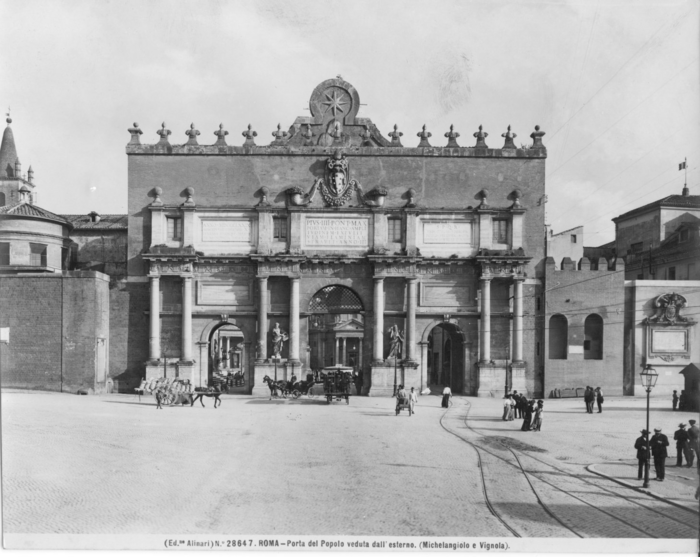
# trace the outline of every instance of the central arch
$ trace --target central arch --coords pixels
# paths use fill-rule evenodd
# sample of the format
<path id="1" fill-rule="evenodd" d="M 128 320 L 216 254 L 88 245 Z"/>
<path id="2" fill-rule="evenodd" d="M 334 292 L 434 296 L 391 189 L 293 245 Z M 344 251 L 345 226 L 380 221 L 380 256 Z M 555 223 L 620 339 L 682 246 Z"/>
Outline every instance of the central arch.
<path id="1" fill-rule="evenodd" d="M 464 394 L 466 367 L 467 360 L 465 356 L 465 335 L 458 325 L 446 321 L 444 322 L 436 322 L 427 328 L 424 335 L 427 351 L 426 361 L 427 371 L 427 387 L 438 390 L 448 385 L 454 394 Z"/>
<path id="2" fill-rule="evenodd" d="M 350 288 L 340 285 L 330 285 L 319 290 L 311 297 L 308 308 L 309 318 L 309 331 L 310 367 L 315 372 L 329 366 L 340 365 L 352 367 L 359 371 L 362 365 L 362 347 L 364 336 L 364 306 L 359 296 Z"/>

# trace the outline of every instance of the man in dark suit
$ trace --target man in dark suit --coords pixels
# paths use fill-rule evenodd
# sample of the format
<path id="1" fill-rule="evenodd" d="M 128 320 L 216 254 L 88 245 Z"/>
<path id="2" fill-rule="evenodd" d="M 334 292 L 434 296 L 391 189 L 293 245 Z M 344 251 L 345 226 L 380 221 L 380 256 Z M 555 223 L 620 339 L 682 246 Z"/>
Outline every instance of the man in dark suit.
<path id="1" fill-rule="evenodd" d="M 654 435 L 650 441 L 651 449 L 653 457 L 656 474 L 656 480 L 663 481 L 665 477 L 665 462 L 668 455 L 666 447 L 670 446 L 667 436 L 664 435 L 661 428 L 654 428 Z"/>
<path id="2" fill-rule="evenodd" d="M 595 398 L 595 394 L 593 390 L 590 386 L 587 386 L 585 391 L 584 398 L 587 413 L 593 413 L 593 405 Z"/>
<path id="3" fill-rule="evenodd" d="M 700 467 L 700 457 L 699 453 L 700 449 L 699 442 L 700 444 L 700 430 L 696 424 L 696 420 L 689 420 L 690 427 L 688 430 L 689 445 L 690 453 L 690 458 L 688 463 L 688 467 L 692 467 L 694 458 L 697 457 L 698 459 L 698 464 Z"/>
<path id="4" fill-rule="evenodd" d="M 674 440 L 676 441 L 677 457 L 676 467 L 681 467 L 683 463 L 684 454 L 689 467 L 692 465 L 692 452 L 689 448 L 689 438 L 688 433 L 685 428 L 687 424 L 681 423 L 678 430 L 674 434 Z"/>
<path id="5" fill-rule="evenodd" d="M 634 447 L 637 451 L 638 467 L 638 479 L 642 481 L 645 467 L 648 467 L 648 458 L 646 444 L 646 436 L 648 433 L 646 429 L 641 430 L 642 435 L 635 441 Z"/>

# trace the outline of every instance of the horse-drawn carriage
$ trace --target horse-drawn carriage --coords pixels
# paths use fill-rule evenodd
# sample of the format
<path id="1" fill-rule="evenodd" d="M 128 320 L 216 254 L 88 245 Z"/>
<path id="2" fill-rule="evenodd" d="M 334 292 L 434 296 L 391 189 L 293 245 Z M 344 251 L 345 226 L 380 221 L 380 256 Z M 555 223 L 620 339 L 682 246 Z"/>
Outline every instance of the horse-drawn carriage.
<path id="1" fill-rule="evenodd" d="M 329 405 L 334 399 L 338 401 L 345 399 L 347 405 L 349 402 L 349 397 L 351 393 L 351 386 L 353 383 L 353 368 L 349 368 L 337 366 L 338 367 L 324 368 L 323 381 L 324 395 Z"/>
<path id="2" fill-rule="evenodd" d="M 185 404 L 189 403 L 192 407 L 198 398 L 204 407 L 203 398 L 215 398 L 214 404 L 214 408 L 221 404 L 220 395 L 227 391 L 226 385 L 217 384 L 211 387 L 202 387 L 194 388 L 190 381 L 177 378 L 168 377 L 162 378 L 143 379 L 140 385 L 135 390 L 139 395 L 139 401 L 142 394 L 153 394 L 156 399 L 158 409 L 164 405 L 169 406 L 179 403 Z"/>

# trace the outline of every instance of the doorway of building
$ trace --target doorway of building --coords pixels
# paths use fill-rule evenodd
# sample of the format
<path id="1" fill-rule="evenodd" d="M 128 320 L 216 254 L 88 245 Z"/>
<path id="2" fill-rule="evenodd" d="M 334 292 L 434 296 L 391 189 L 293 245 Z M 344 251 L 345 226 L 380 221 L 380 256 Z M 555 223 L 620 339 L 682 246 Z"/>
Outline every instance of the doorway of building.
<path id="1" fill-rule="evenodd" d="M 349 288 L 338 285 L 332 285 L 319 290 L 311 299 L 309 306 L 309 329 L 310 367 L 315 373 L 326 367 L 337 365 L 350 366 L 360 371 L 362 367 L 364 330 L 364 307 L 358 295 Z"/>
<path id="2" fill-rule="evenodd" d="M 465 372 L 464 351 L 464 342 L 462 333 L 456 325 L 449 323 L 440 323 L 433 328 L 428 337 L 428 386 L 438 389 L 448 385 L 454 394 L 463 394 Z"/>
<path id="3" fill-rule="evenodd" d="M 234 325 L 229 323 L 225 323 L 213 330 L 210 335 L 208 348 L 209 356 L 209 370 L 208 385 L 215 385 L 225 383 L 230 391 L 238 389 L 244 390 L 246 386 L 247 368 L 246 348 L 242 331 Z"/>

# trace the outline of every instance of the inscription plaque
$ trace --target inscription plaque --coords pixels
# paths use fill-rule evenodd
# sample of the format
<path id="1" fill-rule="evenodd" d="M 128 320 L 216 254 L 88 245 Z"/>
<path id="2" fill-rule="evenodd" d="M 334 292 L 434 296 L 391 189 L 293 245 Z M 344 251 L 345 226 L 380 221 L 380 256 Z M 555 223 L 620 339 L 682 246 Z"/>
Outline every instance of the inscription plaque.
<path id="1" fill-rule="evenodd" d="M 652 330 L 652 352 L 662 352 L 666 353 L 670 352 L 681 353 L 687 352 L 687 331 L 683 330 Z"/>
<path id="2" fill-rule="evenodd" d="M 472 222 L 423 222 L 423 244 L 430 244 L 468 245 L 472 243 Z"/>
<path id="3" fill-rule="evenodd" d="M 209 242 L 246 243 L 251 243 L 251 224 L 250 220 L 219 219 L 219 220 L 212 219 L 201 220 L 202 242 Z"/>
<path id="4" fill-rule="evenodd" d="M 369 247 L 369 225 L 367 219 L 336 218 L 307 218 L 305 222 L 305 244 L 309 247 Z"/>
<path id="5" fill-rule="evenodd" d="M 455 307 L 470 306 L 476 303 L 470 299 L 470 290 L 468 286 L 427 285 L 424 285 L 421 305 L 425 306 L 440 307 Z"/>
<path id="6" fill-rule="evenodd" d="M 203 283 L 199 282 L 198 305 L 246 305 L 251 303 L 250 289 L 250 285 L 236 285 L 229 282 L 225 283 Z"/>

